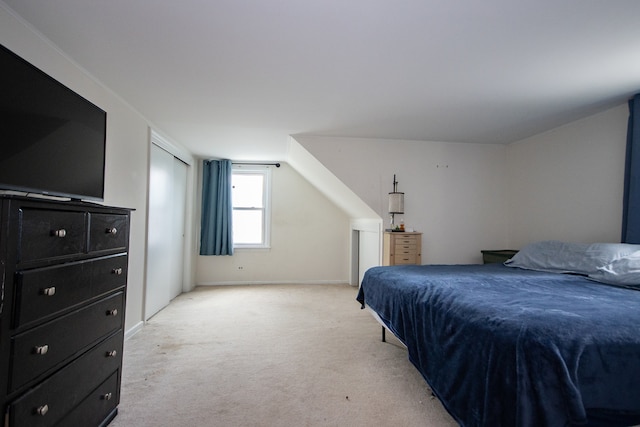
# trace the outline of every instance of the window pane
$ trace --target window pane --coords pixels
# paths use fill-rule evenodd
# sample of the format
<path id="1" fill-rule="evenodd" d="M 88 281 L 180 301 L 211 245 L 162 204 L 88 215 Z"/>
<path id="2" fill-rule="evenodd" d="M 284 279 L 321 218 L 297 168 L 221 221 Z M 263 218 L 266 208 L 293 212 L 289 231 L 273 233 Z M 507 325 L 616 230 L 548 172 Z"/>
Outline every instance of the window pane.
<path id="1" fill-rule="evenodd" d="M 232 174 L 232 198 L 234 207 L 250 207 L 263 208 L 263 174 Z"/>
<path id="2" fill-rule="evenodd" d="M 234 244 L 262 244 L 262 218 L 263 210 L 233 210 L 233 238 Z"/>

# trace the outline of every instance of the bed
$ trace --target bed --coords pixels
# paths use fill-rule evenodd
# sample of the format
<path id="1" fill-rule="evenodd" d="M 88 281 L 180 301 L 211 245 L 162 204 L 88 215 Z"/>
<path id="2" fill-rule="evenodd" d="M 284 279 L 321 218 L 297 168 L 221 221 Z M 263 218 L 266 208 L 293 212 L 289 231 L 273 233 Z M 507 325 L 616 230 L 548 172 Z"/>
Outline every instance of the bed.
<path id="1" fill-rule="evenodd" d="M 640 246 L 607 244 L 577 244 L 549 241 L 528 245 L 505 264 L 396 266 L 371 268 L 365 273 L 357 298 L 363 307 L 371 309 L 379 320 L 407 347 L 409 358 L 451 415 L 464 427 L 601 426 L 628 426 L 640 424 L 640 256 Z"/>

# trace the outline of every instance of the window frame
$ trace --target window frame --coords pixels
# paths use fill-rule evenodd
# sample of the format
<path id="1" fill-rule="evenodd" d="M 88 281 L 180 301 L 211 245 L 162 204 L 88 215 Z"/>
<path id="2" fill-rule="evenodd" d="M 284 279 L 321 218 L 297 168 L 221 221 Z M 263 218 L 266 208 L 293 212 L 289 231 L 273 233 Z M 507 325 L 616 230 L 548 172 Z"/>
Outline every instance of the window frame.
<path id="1" fill-rule="evenodd" d="M 234 249 L 270 249 L 271 221 L 271 167 L 260 165 L 232 165 L 232 183 L 233 181 L 233 175 L 240 174 L 254 175 L 258 174 L 263 176 L 263 208 L 255 208 L 255 210 L 262 210 L 262 243 L 237 243 L 234 241 L 233 245 Z M 232 211 L 236 210 L 232 199 Z"/>

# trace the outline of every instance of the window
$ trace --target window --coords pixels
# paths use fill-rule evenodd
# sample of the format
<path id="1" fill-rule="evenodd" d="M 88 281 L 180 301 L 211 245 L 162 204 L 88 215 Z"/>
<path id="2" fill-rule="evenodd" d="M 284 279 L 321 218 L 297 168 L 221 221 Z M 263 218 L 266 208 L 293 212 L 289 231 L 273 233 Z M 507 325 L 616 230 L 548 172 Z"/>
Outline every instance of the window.
<path id="1" fill-rule="evenodd" d="M 232 195 L 233 217 L 233 240 L 235 248 L 269 248 L 270 212 L 269 208 L 270 192 L 270 171 L 269 167 L 251 166 L 238 166 L 232 168 Z"/>

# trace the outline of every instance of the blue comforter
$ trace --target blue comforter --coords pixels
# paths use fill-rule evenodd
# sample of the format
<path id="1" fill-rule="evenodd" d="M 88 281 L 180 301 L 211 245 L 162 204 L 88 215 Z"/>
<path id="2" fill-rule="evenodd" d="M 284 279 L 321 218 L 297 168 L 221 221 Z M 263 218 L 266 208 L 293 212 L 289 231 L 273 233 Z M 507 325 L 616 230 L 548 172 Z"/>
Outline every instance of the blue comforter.
<path id="1" fill-rule="evenodd" d="M 359 301 L 375 311 L 386 325 L 408 348 L 409 358 L 453 417 L 463 426 L 512 427 L 571 426 L 575 425 L 626 426 L 640 423 L 640 292 L 597 283 L 580 276 L 532 271 L 506 267 L 500 264 L 486 265 L 373 267 L 365 273 L 358 296 Z"/>

